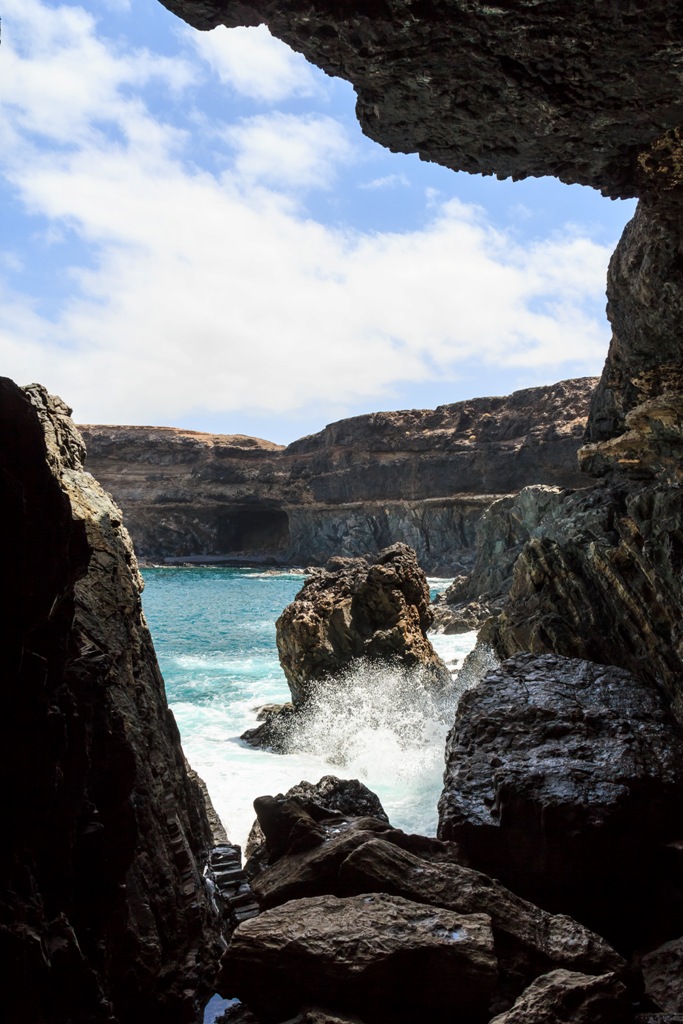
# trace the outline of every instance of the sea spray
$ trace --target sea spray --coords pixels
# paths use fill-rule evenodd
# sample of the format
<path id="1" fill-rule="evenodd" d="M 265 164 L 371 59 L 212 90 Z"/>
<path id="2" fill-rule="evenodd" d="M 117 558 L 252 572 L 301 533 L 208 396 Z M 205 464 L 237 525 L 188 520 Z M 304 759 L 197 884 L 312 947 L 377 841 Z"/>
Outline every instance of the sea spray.
<path id="1" fill-rule="evenodd" d="M 324 717 L 312 729 L 307 749 L 280 755 L 252 749 L 238 739 L 245 730 L 255 726 L 258 706 L 289 700 L 289 692 L 276 655 L 274 621 L 301 585 L 301 576 L 211 567 L 145 570 L 144 605 L 188 760 L 207 783 L 211 797 L 232 841 L 244 844 L 254 818 L 252 802 L 256 796 L 283 792 L 303 779 L 314 782 L 330 773 L 346 778 L 358 777 L 378 794 L 395 826 L 432 835 L 436 826 L 436 804 L 441 790 L 445 739 L 453 714 L 420 699 L 414 707 L 402 705 L 398 695 L 408 696 L 405 683 L 387 684 L 393 699 L 376 700 L 370 719 L 369 696 L 356 704 L 367 709 L 365 724 L 345 710 L 336 712 L 338 720 L 325 736 Z M 475 643 L 475 634 L 431 636 L 434 646 L 450 668 L 458 668 Z"/>

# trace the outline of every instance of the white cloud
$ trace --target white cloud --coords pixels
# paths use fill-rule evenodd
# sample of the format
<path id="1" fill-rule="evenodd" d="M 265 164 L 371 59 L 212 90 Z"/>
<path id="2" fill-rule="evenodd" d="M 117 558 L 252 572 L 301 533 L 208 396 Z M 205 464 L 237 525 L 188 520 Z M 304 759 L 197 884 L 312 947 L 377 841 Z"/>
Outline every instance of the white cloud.
<path id="1" fill-rule="evenodd" d="M 272 36 L 263 24 L 259 27 L 227 29 L 222 25 L 207 33 L 188 32 L 187 37 L 202 59 L 206 61 L 221 81 L 243 95 L 264 102 L 278 102 L 293 96 L 312 96 L 316 91 L 316 83 L 310 67 L 303 56 L 294 52 L 283 43 Z"/>
<path id="2" fill-rule="evenodd" d="M 382 176 L 360 184 L 359 187 L 363 189 L 372 190 L 378 189 L 393 188 L 397 186 L 410 187 L 410 181 L 405 174 L 394 174 Z"/>
<path id="3" fill-rule="evenodd" d="M 315 115 L 309 116 L 297 116 L 277 112 L 246 119 L 228 129 L 224 135 L 236 150 L 235 170 L 246 182 L 259 182 L 277 187 L 329 187 L 333 178 L 338 164 L 351 159 L 352 149 L 341 124 L 331 117 Z"/>
<path id="4" fill-rule="evenodd" d="M 219 175 L 184 161 L 186 134 L 154 120 L 137 88 L 157 76 L 181 89 L 193 80 L 192 67 L 144 52 L 112 55 L 97 40 L 94 20 L 75 8 L 48 8 L 36 0 L 6 0 L 14 17 L 26 29 L 23 56 L 3 44 L 3 57 L 31 88 L 11 87 L 2 119 L 6 126 L 5 173 L 28 210 L 45 217 L 56 240 L 60 230 L 87 243 L 87 258 L 71 262 L 72 289 L 48 318 L 38 304 L 9 289 L 0 298 L 0 354 L 3 370 L 23 383 L 38 379 L 71 403 L 79 421 L 181 423 L 194 410 L 287 413 L 324 403 L 339 409 L 362 400 L 372 407 L 401 382 L 455 377 L 461 364 L 477 359 L 484 366 L 540 367 L 582 362 L 593 373 L 604 357 L 607 329 L 593 317 L 594 301 L 601 301 L 608 250 L 571 231 L 524 248 L 490 225 L 479 208 L 430 196 L 429 218 L 418 231 L 370 234 L 326 226 L 307 216 L 287 196 L 287 189 L 324 186 L 351 155 L 350 143 L 332 117 L 276 114 L 244 120 L 228 130 L 236 157 Z M 66 106 L 56 127 L 49 124 L 51 75 Z M 34 130 L 54 141 L 35 145 Z M 101 130 L 103 116 L 116 132 Z"/>

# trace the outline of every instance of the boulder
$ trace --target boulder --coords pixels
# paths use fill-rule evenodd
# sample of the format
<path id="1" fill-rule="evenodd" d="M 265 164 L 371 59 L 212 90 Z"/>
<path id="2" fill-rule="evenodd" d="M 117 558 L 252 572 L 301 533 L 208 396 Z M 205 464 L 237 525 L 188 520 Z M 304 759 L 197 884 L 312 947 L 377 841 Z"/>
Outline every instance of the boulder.
<path id="1" fill-rule="evenodd" d="M 406 834 L 368 818 L 321 823 L 317 845 L 281 857 L 254 880 L 253 888 L 263 910 L 297 899 L 324 894 L 346 896 L 372 892 L 382 892 L 459 913 L 485 913 L 490 915 L 500 969 L 497 1001 L 508 1004 L 538 975 L 559 966 L 592 974 L 623 970 L 625 961 L 601 938 L 565 915 L 552 915 L 518 897 L 496 881 L 457 862 L 459 851 L 457 846 Z"/>
<path id="2" fill-rule="evenodd" d="M 646 993 L 662 1011 L 674 1014 L 683 1014 L 683 938 L 679 938 L 666 943 L 644 956 L 641 963 Z"/>
<path id="3" fill-rule="evenodd" d="M 278 651 L 295 706 L 304 703 L 320 682 L 340 673 L 356 659 L 384 660 L 420 670 L 436 684 L 443 686 L 450 682 L 450 674 L 425 635 L 432 622 L 429 587 L 412 549 L 402 543 L 381 551 L 376 560 L 346 559 L 331 563 L 330 568 L 313 575 L 278 619 L 276 625 Z"/>
<path id="4" fill-rule="evenodd" d="M 510 1010 L 494 1018 L 490 1024 L 622 1024 L 630 1018 L 630 1004 L 626 986 L 612 974 L 593 977 L 564 970 L 556 970 L 537 979 L 519 998 Z"/>
<path id="5" fill-rule="evenodd" d="M 246 1002 L 263 1021 L 278 1021 L 295 1014 L 302 1005 L 319 1005 L 354 1013 L 369 1021 L 445 1021 L 483 1022 L 496 985 L 497 964 L 489 918 L 484 914 L 461 915 L 383 894 L 368 894 L 344 899 L 327 896 L 292 901 L 242 924 L 235 932 L 222 961 L 217 988 L 226 997 L 236 997 Z"/>
<path id="6" fill-rule="evenodd" d="M 373 817 L 388 824 L 388 818 L 377 796 L 358 780 L 345 780 L 328 774 L 314 784 L 303 780 L 283 794 L 277 794 L 274 801 L 285 801 L 293 798 L 316 820 L 342 815 L 352 817 Z M 271 839 L 270 851 L 258 816 L 248 837 L 245 853 L 245 870 L 250 879 L 265 867 L 273 853 L 273 843 Z"/>
<path id="7" fill-rule="evenodd" d="M 571 913 L 626 949 L 641 947 L 656 935 L 677 936 L 683 926 L 680 870 L 670 867 L 662 845 L 680 838 L 683 828 L 683 732 L 667 707 L 666 695 L 624 670 L 551 655 L 538 657 L 527 654 L 509 659 L 463 697 L 448 741 L 445 786 L 440 802 L 439 837 L 461 842 L 475 866 L 498 877 L 517 892 L 551 910 Z"/>

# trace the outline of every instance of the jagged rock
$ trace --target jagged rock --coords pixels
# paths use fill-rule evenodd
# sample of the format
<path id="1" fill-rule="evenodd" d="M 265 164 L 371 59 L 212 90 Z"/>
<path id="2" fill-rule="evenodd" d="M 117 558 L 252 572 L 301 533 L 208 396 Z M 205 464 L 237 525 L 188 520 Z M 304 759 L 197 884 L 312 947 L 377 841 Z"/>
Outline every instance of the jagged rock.
<path id="1" fill-rule="evenodd" d="M 291 731 L 291 727 L 296 720 L 296 709 L 290 701 L 281 705 L 269 704 L 258 709 L 257 718 L 262 724 L 244 732 L 240 735 L 241 740 L 258 749 L 265 749 L 277 753 L 288 753 L 289 746 L 288 739 Z"/>
<path id="2" fill-rule="evenodd" d="M 683 231 L 683 200 L 676 190 L 668 190 L 660 198 L 642 203 L 626 228 L 610 263 L 608 274 L 608 316 L 614 329 L 603 375 L 592 401 L 588 437 L 592 443 L 581 451 L 583 469 L 600 475 L 616 470 L 638 477 L 656 477 L 682 483 L 681 462 L 683 455 L 683 380 L 681 324 L 683 313 L 683 286 L 680 273 L 680 248 Z"/>
<path id="3" fill-rule="evenodd" d="M 535 486 L 522 489 L 516 496 L 509 495 L 493 502 L 479 520 L 476 527 L 476 553 L 473 565 L 469 572 L 458 577 L 434 602 L 435 628 L 447 632 L 462 632 L 480 628 L 492 615 L 500 610 L 510 589 L 515 564 L 526 543 L 543 532 L 546 523 L 562 509 L 568 492 L 557 487 Z"/>
<path id="4" fill-rule="evenodd" d="M 509 1004 L 533 978 L 557 966 L 593 973 L 622 970 L 625 963 L 606 942 L 572 919 L 562 915 L 552 915 L 519 898 L 496 881 L 457 862 L 459 851 L 455 845 L 408 835 L 370 818 L 323 822 L 317 835 L 322 841 L 307 849 L 282 856 L 253 881 L 260 906 L 265 910 L 301 898 L 326 894 L 345 896 L 373 892 L 382 892 L 461 913 L 483 913 L 490 914 L 501 974 L 498 999 Z"/>
<path id="5" fill-rule="evenodd" d="M 447 746 L 447 764 L 440 804 L 439 836 L 462 843 L 472 863 L 540 905 L 572 914 L 612 940 L 619 949 L 641 948 L 662 929 L 676 936 L 683 927 L 683 878 L 666 871 L 662 843 L 681 838 L 683 827 L 683 731 L 669 711 L 663 694 L 624 670 L 549 655 L 538 657 L 528 654 L 510 659 L 463 696 Z"/>
<path id="6" fill-rule="evenodd" d="M 358 559 L 350 560 L 339 569 L 315 573 L 277 620 L 276 633 L 279 656 L 295 705 L 305 703 L 319 682 L 339 673 L 355 659 L 386 660 L 421 669 L 435 683 L 445 685 L 451 681 L 447 668 L 434 651 L 425 633 L 432 623 L 429 587 L 412 549 L 403 544 L 397 544 L 381 552 L 374 562 Z"/>
<path id="7" fill-rule="evenodd" d="M 490 1024 L 622 1024 L 631 1017 L 627 987 L 612 974 L 592 977 L 564 970 L 556 970 L 537 979 L 518 999 L 512 1009 L 494 1018 Z"/>
<path id="8" fill-rule="evenodd" d="M 581 1 L 569 7 L 539 4 L 535 0 L 485 5 L 466 0 L 447 0 L 417 6 L 394 0 L 373 7 L 343 6 L 324 0 L 312 5 L 274 0 L 163 0 L 164 5 L 198 28 L 266 23 L 271 31 L 328 73 L 351 81 L 358 96 L 356 112 L 365 134 L 393 151 L 418 152 L 421 157 L 461 171 L 517 177 L 552 175 L 566 182 L 588 184 L 612 196 L 633 196 L 640 190 L 674 186 L 679 168 L 677 131 L 681 120 L 681 100 L 675 58 L 680 40 L 680 12 L 674 0 L 654 0 L 645 7 L 631 3 L 627 8 Z"/>
<path id="9" fill-rule="evenodd" d="M 497 964 L 488 917 L 484 914 L 460 915 L 377 893 L 345 899 L 327 896 L 291 901 L 239 926 L 223 959 L 217 987 L 226 997 L 237 996 L 268 1022 L 295 1015 L 302 1005 L 320 1005 L 355 1013 L 370 1021 L 446 1020 L 483 1021 L 497 981 Z"/>
<path id="10" fill-rule="evenodd" d="M 277 794 L 274 801 L 282 801 L 294 798 L 315 820 L 320 821 L 340 814 L 347 817 L 373 817 L 388 824 L 388 818 L 378 797 L 362 783 L 358 780 L 346 780 L 327 775 L 314 784 L 304 780 L 287 790 L 286 794 Z M 257 817 L 250 832 L 245 852 L 245 870 L 248 877 L 252 878 L 266 867 L 268 860 L 268 851 L 264 832 Z"/>
<path id="11" fill-rule="evenodd" d="M 2 1007 L 8 1019 L 53 1022 L 193 1021 L 210 982 L 221 944 L 220 922 L 204 884 L 203 869 L 213 842 L 201 790 L 189 776 L 140 604 L 141 579 L 119 509 L 82 467 L 84 448 L 64 404 L 36 385 L 23 390 L 6 379 L 0 380 L 0 494 L 3 510 L 3 658 L 0 755 L 3 804 L 2 890 L 0 894 L 0 945 L 6 977 Z"/>
<path id="12" fill-rule="evenodd" d="M 545 514 L 535 535 L 522 550 L 515 564 L 508 600 L 487 638 L 503 659 L 524 650 L 540 654 L 550 652 L 623 667 L 656 685 L 664 681 L 676 712 L 683 721 L 683 573 L 683 494 L 679 486 L 641 485 L 602 486 L 590 491 L 573 493 Z"/>
<path id="13" fill-rule="evenodd" d="M 322 565 L 333 555 L 371 555 L 399 540 L 411 544 L 424 568 L 451 576 L 473 553 L 475 523 L 494 497 L 537 482 L 582 487 L 575 454 L 582 441 L 590 396 L 597 380 L 588 378 L 517 392 L 505 398 L 481 398 L 429 410 L 377 413 L 343 420 L 284 448 L 259 439 L 205 434 L 168 428 L 93 426 L 82 427 L 88 450 L 87 467 L 120 502 L 138 554 L 150 559 L 205 557 L 255 563 L 270 560 L 281 564 Z"/>
<path id="14" fill-rule="evenodd" d="M 651 997 L 661 1010 L 673 1014 L 683 1014 L 683 938 L 678 938 L 664 944 L 643 957 L 641 966 L 647 995 Z"/>

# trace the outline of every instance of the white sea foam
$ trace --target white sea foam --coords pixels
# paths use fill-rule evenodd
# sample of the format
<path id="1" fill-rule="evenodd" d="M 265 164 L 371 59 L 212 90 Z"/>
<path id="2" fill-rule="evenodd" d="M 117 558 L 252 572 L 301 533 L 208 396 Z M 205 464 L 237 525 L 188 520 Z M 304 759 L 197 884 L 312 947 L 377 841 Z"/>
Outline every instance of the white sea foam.
<path id="1" fill-rule="evenodd" d="M 256 709 L 262 704 L 286 700 L 290 697 L 283 677 L 274 672 L 271 678 L 242 676 L 241 690 L 226 704 L 198 705 L 190 701 L 173 704 L 189 761 L 207 783 L 211 797 L 232 841 L 244 845 L 254 818 L 252 802 L 256 796 L 283 792 L 303 779 L 314 782 L 327 773 L 344 778 L 358 778 L 378 794 L 393 824 L 409 831 L 434 834 L 437 821 L 436 805 L 441 790 L 445 741 L 462 688 L 472 680 L 458 682 L 450 689 L 439 691 L 425 682 L 418 671 L 360 662 L 330 688 L 321 689 L 293 734 L 289 754 L 279 755 L 251 748 L 239 740 L 240 733 L 256 724 Z M 437 639 L 441 655 L 460 664 L 475 642 L 475 633 Z"/>

